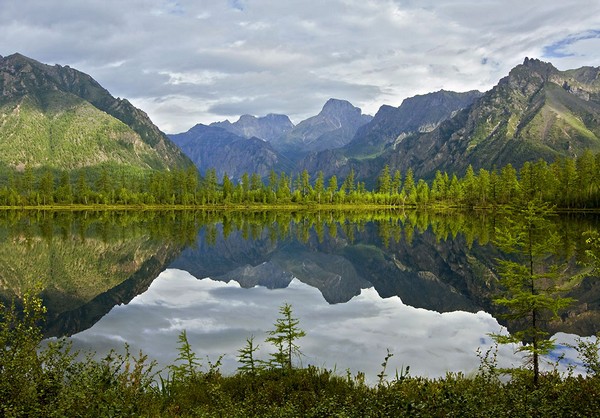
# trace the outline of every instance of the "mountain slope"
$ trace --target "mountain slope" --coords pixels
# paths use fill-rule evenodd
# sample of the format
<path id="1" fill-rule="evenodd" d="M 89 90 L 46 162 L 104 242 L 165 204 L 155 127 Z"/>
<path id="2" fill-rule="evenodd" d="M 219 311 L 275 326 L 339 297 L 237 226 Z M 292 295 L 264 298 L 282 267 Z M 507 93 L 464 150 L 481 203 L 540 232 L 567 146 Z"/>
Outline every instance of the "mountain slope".
<path id="1" fill-rule="evenodd" d="M 275 151 L 269 143 L 257 138 L 246 139 L 218 127 L 198 124 L 186 132 L 169 136 L 196 165 L 201 173 L 205 173 L 207 169 L 215 168 L 219 181 L 226 172 L 230 178 L 239 179 L 245 173 L 256 173 L 263 177 L 267 177 L 271 169 L 278 171 L 290 171 L 291 165 L 287 159 Z"/>
<path id="2" fill-rule="evenodd" d="M 586 149 L 600 151 L 600 116 L 599 83 L 600 69 L 588 67 L 576 70 L 560 71 L 550 64 L 532 59 L 525 59 L 524 63 L 516 67 L 491 90 L 469 108 L 464 110 L 429 133 L 411 137 L 397 143 L 387 157 L 388 163 L 401 169 L 412 167 L 418 175 L 429 176 L 437 169 L 461 173 L 470 163 L 476 168 L 483 167 L 488 169 L 510 163 L 519 168 L 524 162 L 542 158 L 550 161 L 561 156 L 576 156 Z"/>
<path id="3" fill-rule="evenodd" d="M 483 94 L 478 91 L 472 91 L 461 93 L 441 90 L 439 91 L 423 95 L 419 95 L 405 99 L 399 107 L 382 106 L 370 123 L 360 128 L 347 148 L 345 153 L 349 156 L 361 157 L 377 155 L 382 152 L 384 148 L 409 135 L 415 133 L 429 132 L 436 128 L 439 124 L 455 115 L 459 111 L 469 106 Z"/>
<path id="4" fill-rule="evenodd" d="M 191 163 L 181 152 L 150 120 L 147 115 L 126 100 L 116 99 L 89 76 L 67 66 L 49 66 L 17 54 L 0 59 L 0 165 L 20 169 L 27 165 L 34 167 L 44 166 L 59 169 L 72 169 L 90 167 L 105 163 L 113 163 L 143 169 L 169 169 L 180 166 L 187 166 Z"/>

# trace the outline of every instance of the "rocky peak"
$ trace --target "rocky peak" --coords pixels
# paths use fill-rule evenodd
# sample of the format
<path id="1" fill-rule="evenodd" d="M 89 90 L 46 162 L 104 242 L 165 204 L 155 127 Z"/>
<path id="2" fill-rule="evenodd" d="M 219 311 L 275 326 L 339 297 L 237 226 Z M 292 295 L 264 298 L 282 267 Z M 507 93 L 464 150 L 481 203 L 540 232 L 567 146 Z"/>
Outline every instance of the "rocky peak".
<path id="1" fill-rule="evenodd" d="M 351 103 L 345 100 L 330 98 L 324 105 L 320 113 L 321 114 L 326 115 L 344 113 L 361 114 L 361 109 L 352 105 Z"/>
<path id="2" fill-rule="evenodd" d="M 93 100 L 101 96 L 106 96 L 110 94 L 88 75 L 66 66 L 56 65 L 52 66 L 41 63 L 17 53 L 0 60 L 0 74 L 4 81 L 3 92 L 4 96 L 12 95 L 16 97 L 22 95 L 36 93 L 42 91 L 60 90 L 74 94 L 95 104 Z"/>
<path id="3" fill-rule="evenodd" d="M 293 124 L 287 115 L 269 114 L 263 117 L 257 117 L 247 114 L 243 114 L 236 122 L 232 123 L 227 120 L 220 122 L 212 123 L 210 126 L 222 128 L 242 137 L 247 138 L 256 137 L 266 141 L 271 141 L 281 136 L 293 128 Z"/>
<path id="4" fill-rule="evenodd" d="M 326 102 L 318 116 L 327 120 L 340 127 L 344 124 L 351 123 L 356 120 L 361 118 L 362 113 L 360 108 L 354 106 L 349 102 L 345 100 L 340 100 L 331 98 Z"/>
<path id="5" fill-rule="evenodd" d="M 251 124 L 256 122 L 257 120 L 257 118 L 255 116 L 247 114 L 243 114 L 245 115 L 241 115 L 237 122 L 240 124 Z"/>
<path id="6" fill-rule="evenodd" d="M 510 71 L 509 75 L 501 80 L 499 84 L 501 86 L 505 85 L 512 89 L 520 90 L 525 96 L 529 96 L 534 93 L 542 87 L 544 83 L 554 80 L 560 73 L 552 64 L 536 59 L 525 58 L 523 64 L 516 66 Z"/>
<path id="7" fill-rule="evenodd" d="M 265 116 L 261 119 L 274 123 L 277 123 L 291 127 L 293 127 L 293 124 L 287 115 L 270 113 Z"/>

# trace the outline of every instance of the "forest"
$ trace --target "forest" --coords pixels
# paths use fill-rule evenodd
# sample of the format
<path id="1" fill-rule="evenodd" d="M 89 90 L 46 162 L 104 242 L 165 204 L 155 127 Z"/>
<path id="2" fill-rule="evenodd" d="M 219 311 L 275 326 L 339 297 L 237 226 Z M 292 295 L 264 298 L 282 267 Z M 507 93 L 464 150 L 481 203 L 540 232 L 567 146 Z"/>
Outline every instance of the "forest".
<path id="1" fill-rule="evenodd" d="M 202 177 L 193 166 L 185 170 L 132 172 L 116 166 L 107 165 L 93 170 L 59 171 L 27 167 L 21 172 L 5 170 L 0 183 L 0 206 L 15 207 L 76 205 L 179 206 L 279 206 L 332 205 L 415 206 L 419 207 L 432 206 L 469 208 L 509 205 L 537 199 L 563 209 L 590 209 L 600 207 L 600 155 L 587 150 L 576 158 L 562 158 L 549 163 L 543 160 L 527 162 L 518 170 L 509 164 L 493 170 L 467 168 L 462 176 L 439 171 L 430 179 L 416 178 L 410 168 L 403 173 L 385 166 L 379 174 L 376 185 L 369 190 L 353 170 L 343 179 L 333 176 L 326 179 L 321 171 L 312 176 L 306 170 L 295 176 L 272 171 L 266 180 L 255 174 L 244 173 L 239 180 L 232 179 L 226 174 L 219 180 L 214 169 L 208 169 Z"/>

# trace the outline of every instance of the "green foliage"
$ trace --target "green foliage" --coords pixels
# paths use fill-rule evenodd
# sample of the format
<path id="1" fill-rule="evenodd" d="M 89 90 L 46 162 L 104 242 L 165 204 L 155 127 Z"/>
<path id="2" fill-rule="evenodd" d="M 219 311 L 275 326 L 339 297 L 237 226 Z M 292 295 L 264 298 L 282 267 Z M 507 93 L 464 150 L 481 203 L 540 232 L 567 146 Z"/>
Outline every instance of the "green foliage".
<path id="1" fill-rule="evenodd" d="M 238 360 L 241 365 L 238 369 L 239 373 L 244 373 L 255 374 L 259 371 L 264 370 L 263 364 L 255 358 L 255 352 L 259 349 L 259 345 L 254 345 L 254 336 L 252 336 L 246 340 L 246 344 L 243 348 L 238 351 L 239 353 Z"/>
<path id="2" fill-rule="evenodd" d="M 184 329 L 178 336 L 179 347 L 178 345 L 178 356 L 175 362 L 181 362 L 181 364 L 175 365 L 171 365 L 169 368 L 172 374 L 174 380 L 196 379 L 200 372 L 199 370 L 202 366 L 202 364 L 193 350 L 187 338 L 187 334 Z"/>
<path id="3" fill-rule="evenodd" d="M 64 97 L 64 93 L 56 92 L 49 99 L 53 104 L 53 108 L 48 110 L 42 109 L 31 99 L 27 98 L 15 105 L 4 105 L 1 110 L 8 116 L 0 128 L 0 136 L 4 138 L 0 146 L 3 162 L 11 166 L 25 165 L 38 166 L 49 166 L 56 169 L 74 169 L 111 161 L 119 164 L 132 165 L 145 168 L 165 169 L 169 167 L 168 163 L 132 129 L 122 122 L 81 99 L 72 98 L 67 102 L 57 103 Z"/>
<path id="4" fill-rule="evenodd" d="M 525 320 L 525 323 L 520 330 L 514 331 L 509 335 L 492 335 L 499 344 L 518 344 L 518 351 L 526 352 L 531 362 L 535 385 L 539 380 L 539 361 L 541 355 L 546 354 L 554 347 L 554 343 L 543 328 L 543 321 L 558 317 L 558 312 L 572 303 L 572 299 L 561 296 L 561 289 L 557 285 L 561 270 L 558 265 L 547 263 L 548 258 L 554 254 L 559 242 L 557 234 L 550 228 L 551 224 L 547 218 L 553 213 L 550 207 L 538 200 L 531 200 L 523 209 L 513 209 L 514 213 L 507 219 L 504 226 L 496 228 L 496 245 L 507 254 L 514 254 L 516 258 L 498 259 L 498 269 L 501 277 L 500 282 L 505 294 L 494 299 L 495 303 L 507 309 L 502 316 L 511 321 Z"/>
<path id="5" fill-rule="evenodd" d="M 585 340 L 578 337 L 576 346 L 570 346 L 577 351 L 578 355 L 584 366 L 587 374 L 596 377 L 600 377 L 600 334 L 597 334 L 593 340 Z"/>
<path id="6" fill-rule="evenodd" d="M 299 320 L 292 316 L 291 304 L 286 303 L 281 306 L 279 311 L 281 316 L 276 320 L 274 329 L 268 332 L 270 336 L 265 341 L 274 345 L 277 351 L 271 354 L 272 359 L 271 364 L 287 370 L 292 369 L 293 365 L 292 361 L 294 356 L 301 357 L 301 352 L 296 342 L 300 338 L 306 335 L 305 331 L 299 328 Z"/>
<path id="7" fill-rule="evenodd" d="M 63 340 L 51 341 L 42 347 L 42 334 L 39 325 L 45 311 L 40 298 L 31 294 L 24 294 L 22 311 L 17 311 L 13 303 L 12 307 L 1 306 L 0 338 L 0 413 L 4 416 L 18 417 L 23 416 L 72 416 L 77 417 L 91 416 L 138 415 L 143 410 L 152 415 L 148 402 L 152 397 L 152 387 L 155 376 L 153 369 L 156 365 L 148 360 L 141 352 L 138 357 L 132 356 L 127 348 L 125 354 L 111 353 L 100 361 L 94 360 L 92 355 L 87 355 L 83 361 L 78 360 L 79 353 L 71 351 L 70 343 Z"/>
<path id="8" fill-rule="evenodd" d="M 352 170 L 339 188 L 337 176 L 326 179 L 322 172 L 316 173 L 311 182 L 311 175 L 306 170 L 294 177 L 283 173 L 270 172 L 267 184 L 256 174 L 244 173 L 237 184 L 225 174 L 219 183 L 214 169 L 206 169 L 203 179 L 193 167 L 163 171 L 137 165 L 124 165 L 114 161 L 72 170 L 53 168 L 48 165 L 33 167 L 27 163 L 22 171 L 0 170 L 0 206 L 126 205 L 130 206 L 159 205 L 190 207 L 244 207 L 249 205 L 264 206 L 305 206 L 338 205 L 400 207 L 469 208 L 519 206 L 534 198 L 561 208 L 600 208 L 600 154 L 594 155 L 589 151 L 576 158 L 563 158 L 549 164 L 542 160 L 524 163 L 518 173 L 509 163 L 498 171 L 480 168 L 477 173 L 470 165 L 462 178 L 439 171 L 431 182 L 415 178 L 412 169 L 408 168 L 402 184 L 400 171 L 396 170 L 392 178 L 390 167 L 384 166 L 374 190 L 369 191 Z"/>

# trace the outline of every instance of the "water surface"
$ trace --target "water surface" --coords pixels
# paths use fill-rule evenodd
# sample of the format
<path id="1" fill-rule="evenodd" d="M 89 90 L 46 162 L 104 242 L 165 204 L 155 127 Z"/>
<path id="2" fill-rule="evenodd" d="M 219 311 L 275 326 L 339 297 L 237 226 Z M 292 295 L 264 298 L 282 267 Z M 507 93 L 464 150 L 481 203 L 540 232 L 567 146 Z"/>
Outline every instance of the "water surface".
<path id="1" fill-rule="evenodd" d="M 13 213 L 0 219 L 4 250 L 1 254 L 4 299 L 18 295 L 35 281 L 41 282 L 50 317 L 45 332 L 50 336 L 72 335 L 76 347 L 97 351 L 99 356 L 128 342 L 134 352 L 140 349 L 164 365 L 175 360 L 178 334 L 185 329 L 191 344 L 206 365 L 223 355 L 223 371 L 232 372 L 237 368 L 237 352 L 251 335 L 261 347 L 259 357 L 266 360 L 273 348 L 263 342 L 283 303 L 290 303 L 307 336 L 298 341 L 304 355 L 296 362 L 336 369 L 339 373 L 364 371 L 373 382 L 388 349 L 394 354 L 389 363 L 388 376 L 408 365 L 413 375 L 442 376 L 448 371 L 474 372 L 479 364 L 477 350 L 484 352 L 493 345 L 489 333 L 506 332 L 516 325 L 502 322 L 492 299 L 497 289 L 496 258 L 504 256 L 491 243 L 498 219 L 488 214 L 444 215 L 401 213 L 259 212 L 255 213 L 153 212 L 147 213 Z M 579 300 L 562 318 L 546 326 L 563 343 L 598 332 L 598 287 L 590 277 L 570 291 Z M 562 236 L 562 244 L 554 258 L 568 260 L 573 273 L 584 258 L 582 232 L 597 229 L 597 218 L 591 217 L 557 217 L 553 223 Z M 498 350 L 499 365 L 519 364 L 519 359 L 508 346 Z M 550 358 L 556 358 L 564 347 L 560 347 Z"/>

